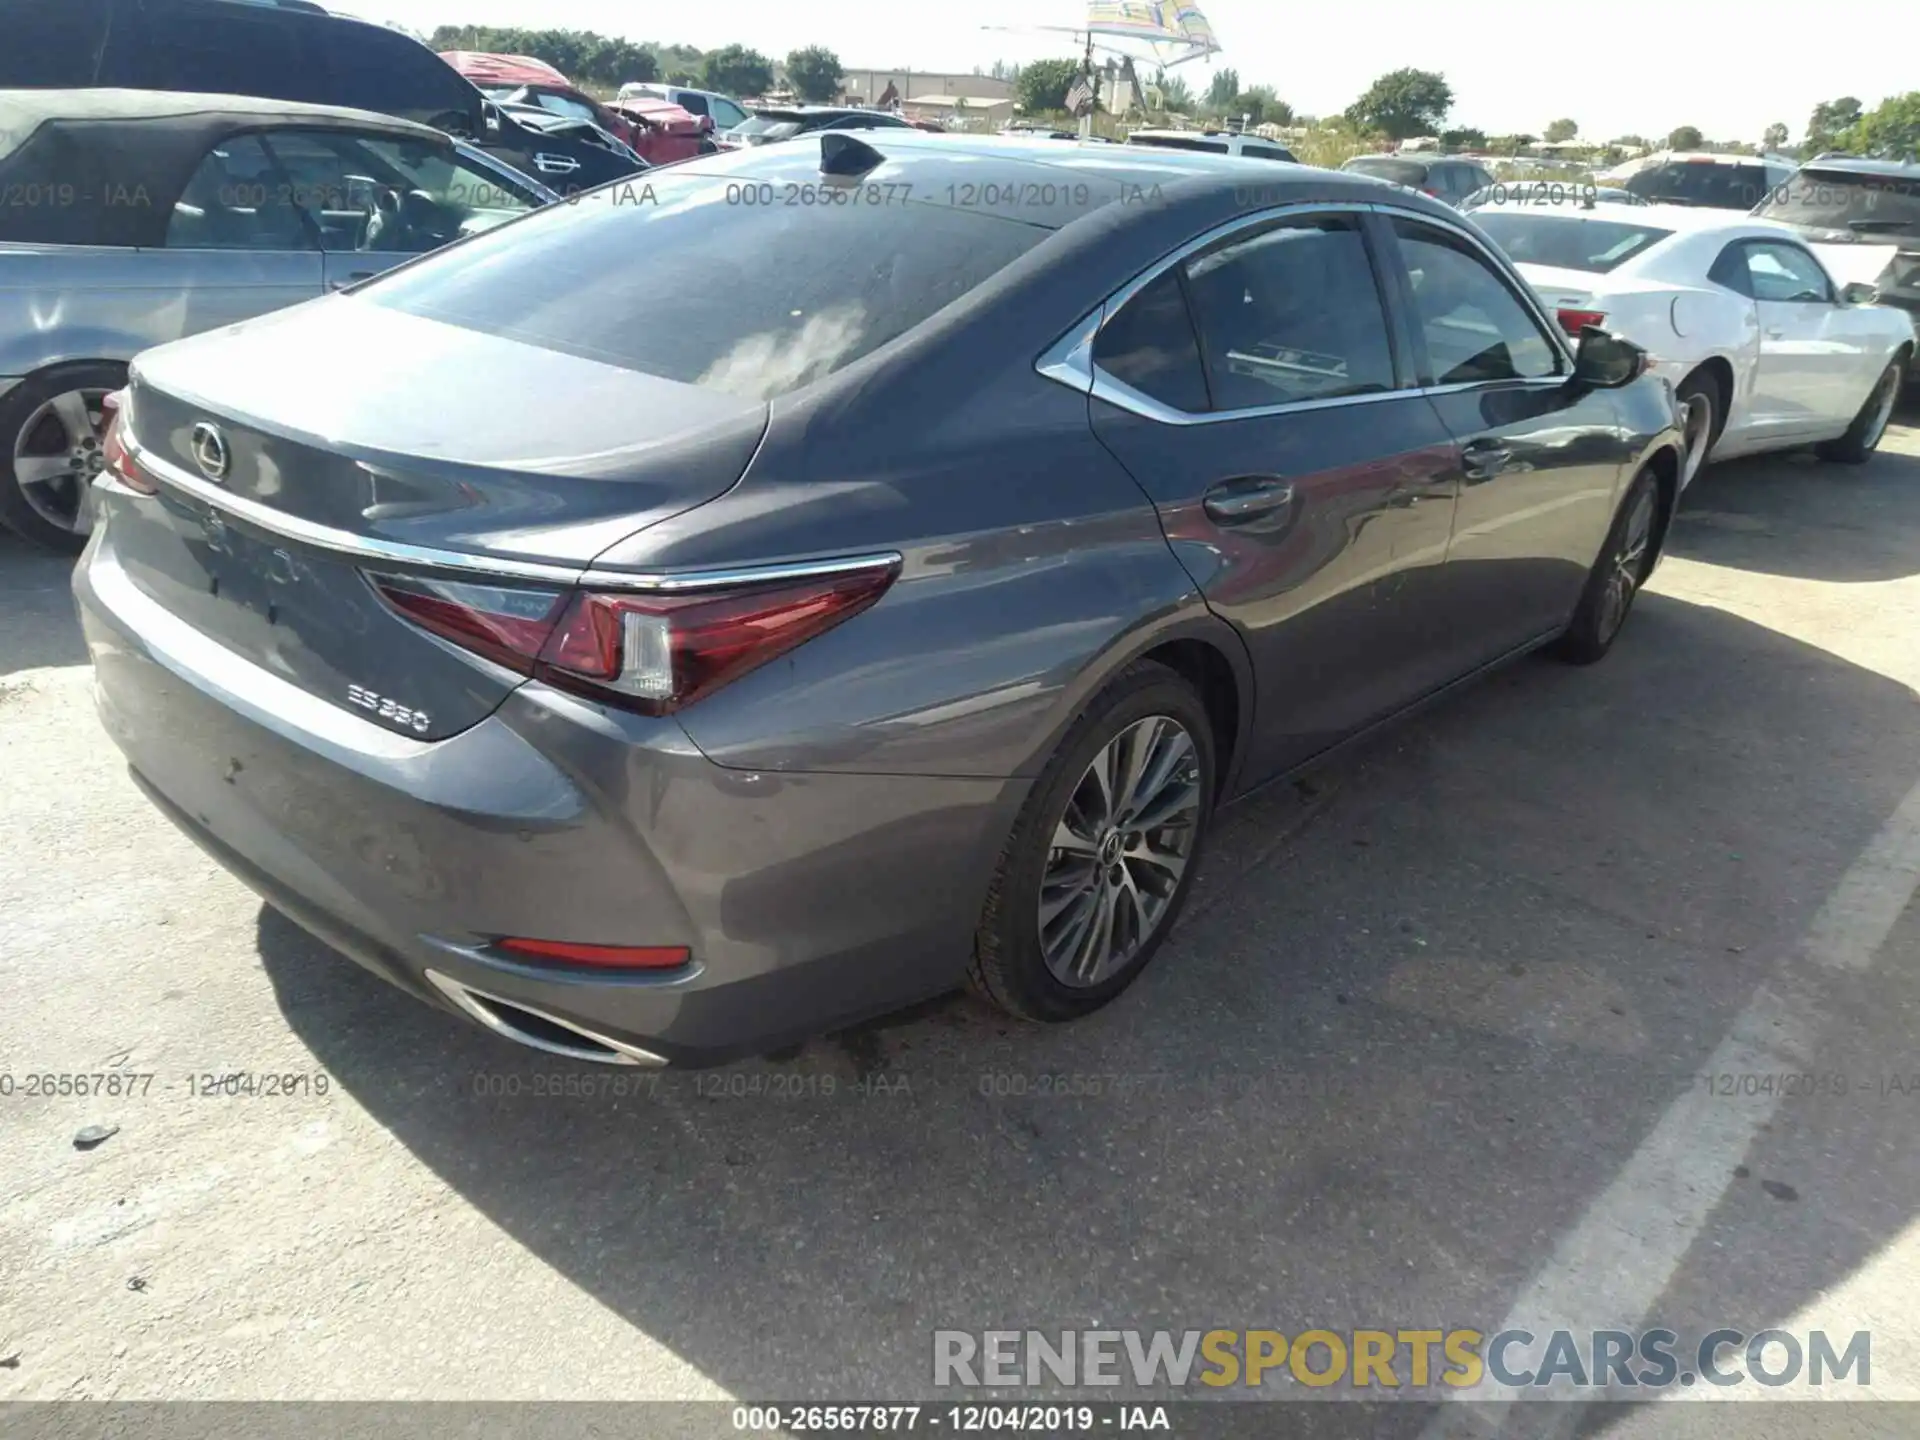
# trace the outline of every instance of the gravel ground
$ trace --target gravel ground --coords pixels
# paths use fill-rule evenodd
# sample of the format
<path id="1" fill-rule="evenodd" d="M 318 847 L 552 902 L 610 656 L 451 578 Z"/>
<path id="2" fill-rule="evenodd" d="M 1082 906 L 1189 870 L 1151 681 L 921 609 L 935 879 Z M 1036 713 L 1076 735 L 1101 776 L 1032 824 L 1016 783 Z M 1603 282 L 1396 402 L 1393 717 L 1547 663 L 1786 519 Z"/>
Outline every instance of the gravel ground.
<path id="1" fill-rule="evenodd" d="M 604 1074 L 516 1050 L 394 992 L 283 921 L 171 829 L 135 791 L 95 721 L 63 565 L 0 539 L 0 1065 L 16 1087 L 0 1104 L 0 1398 L 902 1398 L 930 1394 L 933 1329 L 1496 1326 L 1530 1307 L 1582 1324 L 1873 1329 L 1875 1396 L 1920 1398 L 1920 1108 L 1920 915 L 1912 905 L 1920 824 L 1920 415 L 1909 414 L 1875 462 L 1855 470 L 1791 456 L 1709 470 L 1689 496 L 1667 561 L 1612 658 L 1591 671 L 1528 660 L 1310 779 L 1230 810 L 1179 935 L 1127 999 L 1077 1027 L 1028 1030 L 958 997 L 770 1059 L 616 1098 L 485 1094 L 542 1074 Z M 1849 1092 L 1714 1102 L 1683 1076 L 1758 1052 L 1773 1067 L 1849 1078 Z M 25 1075 L 118 1068 L 155 1077 L 139 1096 L 27 1098 Z M 295 1097 L 196 1097 L 197 1076 L 235 1070 L 308 1076 Z M 1042 1076 L 1119 1076 L 1097 1096 L 1038 1094 Z M 90 1123 L 119 1129 L 91 1151 L 71 1142 Z"/>

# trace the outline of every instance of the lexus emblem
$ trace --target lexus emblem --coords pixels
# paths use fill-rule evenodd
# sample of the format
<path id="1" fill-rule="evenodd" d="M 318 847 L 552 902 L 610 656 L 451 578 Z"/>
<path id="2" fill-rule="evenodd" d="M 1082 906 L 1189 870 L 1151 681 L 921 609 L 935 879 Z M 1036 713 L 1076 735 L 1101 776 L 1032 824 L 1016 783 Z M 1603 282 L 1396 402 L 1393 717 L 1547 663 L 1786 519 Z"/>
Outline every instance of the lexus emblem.
<path id="1" fill-rule="evenodd" d="M 230 453 L 226 438 L 217 426 L 205 421 L 196 424 L 191 432 L 190 447 L 192 455 L 200 470 L 206 478 L 217 483 L 223 481 L 230 468 Z"/>

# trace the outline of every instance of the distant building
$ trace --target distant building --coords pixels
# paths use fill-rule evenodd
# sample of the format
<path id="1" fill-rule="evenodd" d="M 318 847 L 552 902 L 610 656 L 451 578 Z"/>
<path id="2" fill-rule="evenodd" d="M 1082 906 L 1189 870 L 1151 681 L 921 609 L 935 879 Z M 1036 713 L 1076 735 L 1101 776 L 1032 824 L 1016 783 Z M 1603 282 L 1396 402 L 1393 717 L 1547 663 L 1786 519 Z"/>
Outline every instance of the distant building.
<path id="1" fill-rule="evenodd" d="M 1013 118 L 1015 107 L 1013 98 L 971 94 L 966 95 L 918 94 L 906 100 L 901 110 L 907 119 L 945 124 L 957 118 L 965 121 L 970 129 L 996 129 Z"/>
<path id="2" fill-rule="evenodd" d="M 841 94 L 846 103 L 877 106 L 891 85 L 897 97 L 959 97 L 1011 102 L 1014 91 L 1012 82 L 978 74 L 917 71 L 901 69 L 850 69 L 842 71 Z"/>

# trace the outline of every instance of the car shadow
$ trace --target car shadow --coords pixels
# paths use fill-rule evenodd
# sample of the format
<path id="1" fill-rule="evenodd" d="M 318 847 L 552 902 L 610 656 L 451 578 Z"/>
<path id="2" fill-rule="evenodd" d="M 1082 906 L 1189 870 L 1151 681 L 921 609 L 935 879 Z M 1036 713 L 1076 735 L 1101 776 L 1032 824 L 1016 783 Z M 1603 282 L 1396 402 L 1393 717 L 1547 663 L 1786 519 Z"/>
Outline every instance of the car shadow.
<path id="1" fill-rule="evenodd" d="M 1227 810 L 1179 931 L 1128 997 L 1075 1026 L 1027 1027 L 958 995 L 743 1066 L 649 1076 L 576 1065 L 516 1049 L 397 993 L 263 907 L 258 948 L 286 1019 L 339 1085 L 503 1234 L 738 1397 L 929 1397 L 935 1329 L 1497 1326 L 1515 1295 L 1624 1166 L 1806 928 L 1819 905 L 1920 775 L 1920 704 L 1908 687 L 1720 610 L 1648 593 L 1616 652 L 1597 670 L 1526 661 L 1315 774 Z M 1812 1105 L 1782 1110 L 1711 1217 L 1739 1248 L 1695 1246 L 1660 1299 L 1660 1314 L 1761 1329 L 1841 1283 L 1913 1220 L 1920 1170 L 1910 1110 L 1857 1099 L 1848 1125 L 1824 1126 Z M 1898 1061 L 1920 993 L 1920 967 L 1886 964 L 1833 983 L 1837 1022 L 1817 1068 L 1869 1072 Z M 534 1095 L 535 1077 L 571 1076 L 590 1094 Z"/>
<path id="2" fill-rule="evenodd" d="M 1886 581 L 1920 572 L 1920 556 L 1910 538 L 1920 531 L 1920 452 L 1920 428 L 1898 428 L 1866 464 L 1855 466 L 1823 462 L 1810 452 L 1749 457 L 1707 467 L 1687 489 L 1667 544 L 1667 553 L 1716 565 L 1789 577 L 1848 583 Z M 1914 400 L 1900 418 L 1907 427 L 1920 427 L 1920 400 Z"/>
<path id="3" fill-rule="evenodd" d="M 88 657 L 76 622 L 70 584 L 73 562 L 70 557 L 48 554 L 0 527 L 0 678 L 29 669 L 84 664 Z"/>

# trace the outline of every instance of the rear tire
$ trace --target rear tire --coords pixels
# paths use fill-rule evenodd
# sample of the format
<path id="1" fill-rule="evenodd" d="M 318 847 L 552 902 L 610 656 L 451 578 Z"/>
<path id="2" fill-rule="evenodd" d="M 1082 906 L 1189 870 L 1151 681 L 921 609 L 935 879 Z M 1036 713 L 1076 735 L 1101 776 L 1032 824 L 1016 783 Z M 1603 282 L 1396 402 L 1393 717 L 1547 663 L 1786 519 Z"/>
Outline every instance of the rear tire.
<path id="1" fill-rule="evenodd" d="M 1177 920 L 1199 862 L 1216 792 L 1213 728 L 1201 698 L 1184 677 L 1154 662 L 1139 662 L 1120 674 L 1087 705 L 1038 779 L 1001 853 L 975 937 L 970 985 L 999 1007 L 1023 1019 L 1055 1023 L 1085 1016 L 1115 998 L 1142 973 Z"/>
<path id="2" fill-rule="evenodd" d="M 1570 624 L 1554 647 L 1558 657 L 1572 664 L 1594 664 L 1608 653 L 1625 623 L 1632 606 L 1656 559 L 1655 537 L 1660 501 L 1659 481 L 1650 468 L 1642 468 L 1629 487 Z"/>
<path id="3" fill-rule="evenodd" d="M 86 542 L 86 533 L 76 528 L 87 501 L 87 488 L 100 467 L 103 420 L 98 400 L 127 383 L 126 366 L 108 361 L 53 366 L 26 379 L 0 399 L 0 492 L 0 521 L 30 542 L 57 553 L 78 554 Z"/>
<path id="4" fill-rule="evenodd" d="M 1896 360 L 1882 375 L 1846 433 L 1837 439 L 1819 444 L 1815 448 L 1820 458 L 1837 463 L 1863 464 L 1877 448 L 1884 435 L 1901 392 L 1905 367 L 1901 360 Z"/>

